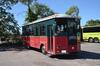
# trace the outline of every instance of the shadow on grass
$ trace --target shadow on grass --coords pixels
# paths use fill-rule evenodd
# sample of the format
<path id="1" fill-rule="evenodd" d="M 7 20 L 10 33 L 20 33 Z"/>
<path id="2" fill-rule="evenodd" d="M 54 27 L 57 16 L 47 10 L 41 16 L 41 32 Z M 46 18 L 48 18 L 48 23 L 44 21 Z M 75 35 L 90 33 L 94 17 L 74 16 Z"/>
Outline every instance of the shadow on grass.
<path id="1" fill-rule="evenodd" d="M 70 59 L 68 60 L 75 59 L 100 59 L 100 53 L 97 53 L 85 51 L 82 51 L 77 54 L 64 55 L 59 55 L 53 56 L 50 58 L 64 59 L 62 60 Z"/>

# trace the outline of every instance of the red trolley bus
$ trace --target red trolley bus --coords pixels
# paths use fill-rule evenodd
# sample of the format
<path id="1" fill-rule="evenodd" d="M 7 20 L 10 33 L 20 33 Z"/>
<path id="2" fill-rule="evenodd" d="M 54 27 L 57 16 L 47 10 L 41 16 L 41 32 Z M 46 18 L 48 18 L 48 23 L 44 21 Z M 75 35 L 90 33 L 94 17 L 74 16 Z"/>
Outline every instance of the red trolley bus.
<path id="1" fill-rule="evenodd" d="M 69 16 L 62 14 L 57 14 L 47 17 L 34 21 L 31 23 L 29 23 L 23 26 L 22 29 L 23 36 L 22 37 L 24 44 L 29 47 L 33 47 L 36 48 L 41 49 L 42 53 L 46 53 L 44 54 L 48 53 L 52 55 L 65 54 L 75 53 L 80 51 L 80 18 L 76 17 Z"/>

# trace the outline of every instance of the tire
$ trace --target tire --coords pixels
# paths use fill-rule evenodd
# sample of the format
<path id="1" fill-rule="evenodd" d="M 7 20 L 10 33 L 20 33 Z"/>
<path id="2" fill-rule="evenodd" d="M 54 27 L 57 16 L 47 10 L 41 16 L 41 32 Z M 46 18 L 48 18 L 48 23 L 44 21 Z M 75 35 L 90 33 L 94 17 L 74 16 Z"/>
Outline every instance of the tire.
<path id="1" fill-rule="evenodd" d="M 45 55 L 46 55 L 45 46 L 42 46 L 41 48 L 41 52 Z"/>
<path id="2" fill-rule="evenodd" d="M 93 38 L 89 38 L 88 41 L 89 42 L 93 43 L 91 42 L 93 42 Z"/>
<path id="3" fill-rule="evenodd" d="M 94 42 L 97 43 L 99 42 L 99 39 L 98 38 L 94 38 Z"/>

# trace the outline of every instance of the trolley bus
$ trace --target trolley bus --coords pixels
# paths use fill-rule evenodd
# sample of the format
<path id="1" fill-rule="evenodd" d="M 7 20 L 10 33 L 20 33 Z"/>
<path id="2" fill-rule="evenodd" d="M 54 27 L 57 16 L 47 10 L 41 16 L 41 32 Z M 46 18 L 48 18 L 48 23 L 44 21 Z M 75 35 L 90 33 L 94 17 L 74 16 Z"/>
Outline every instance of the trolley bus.
<path id="1" fill-rule="evenodd" d="M 26 25 L 22 26 L 22 35 L 23 33 L 22 37 L 24 45 L 28 46 L 26 47 L 31 47 L 40 49 L 43 54 L 49 54 L 54 55 L 65 54 L 76 53 L 80 51 L 80 18 L 78 17 L 74 17 L 63 14 L 56 14 L 48 17 L 42 18 L 32 22 L 33 23 L 24 24 Z"/>

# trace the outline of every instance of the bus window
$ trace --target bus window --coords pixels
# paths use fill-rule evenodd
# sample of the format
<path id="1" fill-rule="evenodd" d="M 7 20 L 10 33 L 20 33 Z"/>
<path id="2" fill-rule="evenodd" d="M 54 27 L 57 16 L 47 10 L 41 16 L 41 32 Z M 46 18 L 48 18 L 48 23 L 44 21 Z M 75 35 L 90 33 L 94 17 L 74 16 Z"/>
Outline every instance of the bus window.
<path id="1" fill-rule="evenodd" d="M 29 35 L 32 35 L 32 26 L 29 26 Z"/>
<path id="2" fill-rule="evenodd" d="M 84 29 L 83 27 L 83 32 L 100 32 L 100 27 L 85 27 Z"/>
<path id="3" fill-rule="evenodd" d="M 68 27 L 69 35 L 76 35 L 77 27 L 76 28 L 77 24 L 76 23 L 72 21 L 68 21 Z"/>
<path id="4" fill-rule="evenodd" d="M 67 29 L 66 24 L 58 24 L 56 27 L 56 35 L 61 35 L 59 36 L 63 35 L 66 35 L 67 33 Z"/>
<path id="5" fill-rule="evenodd" d="M 35 33 L 37 37 L 39 35 L 38 28 L 39 27 L 35 27 L 36 33 Z"/>
<path id="6" fill-rule="evenodd" d="M 44 36 L 45 34 L 45 27 L 44 26 L 40 26 L 40 35 Z"/>
<path id="7" fill-rule="evenodd" d="M 26 26 L 26 34 L 25 32 L 26 36 L 29 36 L 29 28 L 30 27 Z"/>
<path id="8" fill-rule="evenodd" d="M 32 28 L 32 32 L 31 32 L 34 37 L 34 34 L 35 30 L 33 29 L 35 29 L 33 25 Z"/>
<path id="9" fill-rule="evenodd" d="M 26 34 L 26 27 L 24 25 L 22 28 L 22 35 L 25 36 Z"/>

